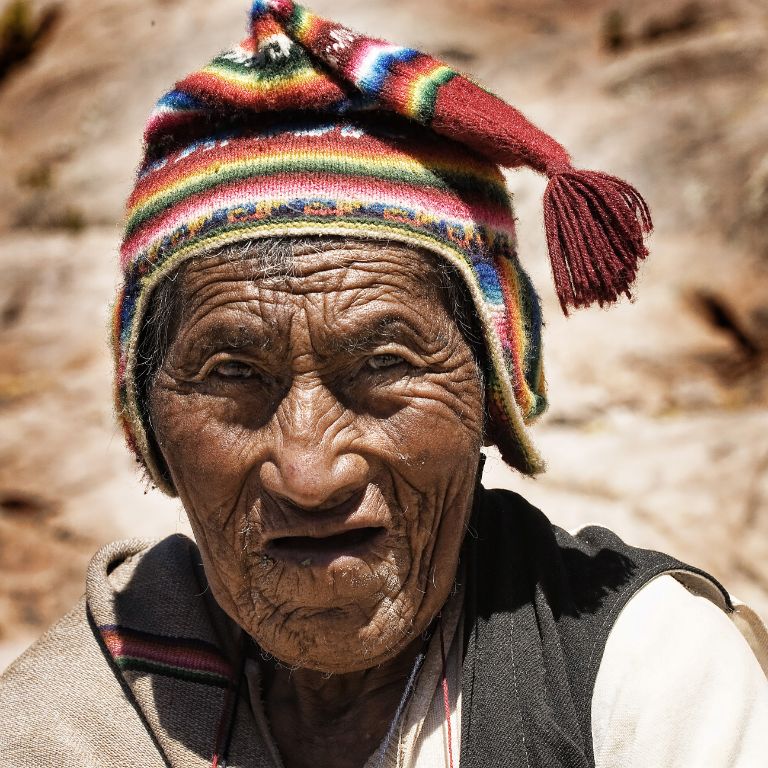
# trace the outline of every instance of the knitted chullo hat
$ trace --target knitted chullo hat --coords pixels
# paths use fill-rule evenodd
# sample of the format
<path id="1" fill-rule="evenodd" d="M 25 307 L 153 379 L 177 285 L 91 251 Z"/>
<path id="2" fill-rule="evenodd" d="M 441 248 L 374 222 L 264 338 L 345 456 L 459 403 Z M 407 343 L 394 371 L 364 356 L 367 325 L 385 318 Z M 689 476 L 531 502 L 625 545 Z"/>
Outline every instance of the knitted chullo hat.
<path id="1" fill-rule="evenodd" d="M 116 405 L 129 443 L 159 488 L 174 493 L 160 456 L 155 454 L 137 398 L 136 355 L 143 317 L 153 288 L 179 263 L 227 244 L 258 237 L 323 234 L 397 241 L 426 249 L 447 260 L 465 281 L 482 325 L 488 360 L 487 391 L 490 436 L 509 464 L 530 475 L 543 468 L 524 426 L 546 407 L 541 360 L 541 321 L 538 298 L 516 256 L 512 208 L 499 167 L 527 166 L 550 177 L 544 200 L 544 219 L 554 277 L 562 308 L 608 303 L 629 290 L 640 259 L 647 255 L 642 236 L 652 227 L 648 210 L 640 195 L 627 183 L 599 172 L 574 170 L 565 150 L 518 111 L 448 67 L 423 53 L 366 37 L 318 17 L 290 0 L 256 0 L 251 9 L 249 38 L 182 81 L 157 104 L 145 131 L 145 158 L 128 205 L 126 229 L 121 251 L 124 284 L 115 306 Z"/>

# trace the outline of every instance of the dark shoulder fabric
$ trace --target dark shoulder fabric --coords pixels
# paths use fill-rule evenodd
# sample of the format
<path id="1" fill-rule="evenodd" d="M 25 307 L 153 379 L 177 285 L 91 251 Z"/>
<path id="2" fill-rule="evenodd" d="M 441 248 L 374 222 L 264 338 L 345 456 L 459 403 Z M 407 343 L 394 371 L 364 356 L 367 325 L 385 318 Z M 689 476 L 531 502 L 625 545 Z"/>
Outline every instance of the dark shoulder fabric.
<path id="1" fill-rule="evenodd" d="M 552 525 L 542 513 L 513 492 L 480 490 L 463 555 L 466 567 L 465 618 L 465 655 L 462 686 L 462 768 L 486 768 L 490 766 L 524 766 L 528 768 L 587 768 L 594 765 L 591 731 L 591 702 L 596 676 L 608 635 L 623 606 L 648 580 L 668 571 L 685 570 L 702 573 L 663 553 L 631 547 L 607 529 L 592 526 L 574 536 Z"/>

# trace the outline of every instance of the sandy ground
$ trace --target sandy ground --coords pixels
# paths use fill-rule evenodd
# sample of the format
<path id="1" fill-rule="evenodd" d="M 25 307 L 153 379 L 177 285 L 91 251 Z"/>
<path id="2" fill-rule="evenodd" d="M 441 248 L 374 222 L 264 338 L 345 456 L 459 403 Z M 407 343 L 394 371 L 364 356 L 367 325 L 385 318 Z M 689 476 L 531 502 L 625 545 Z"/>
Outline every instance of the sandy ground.
<path id="1" fill-rule="evenodd" d="M 634 302 L 565 319 L 558 312 L 545 258 L 539 201 L 545 183 L 526 171 L 509 174 L 518 210 L 522 256 L 541 292 L 548 321 L 546 337 L 552 407 L 534 433 L 550 467 L 540 480 L 522 480 L 491 455 L 485 483 L 516 488 L 567 528 L 593 521 L 611 526 L 632 543 L 662 549 L 709 570 L 741 598 L 768 615 L 768 343 L 768 9 L 760 0 L 706 3 L 650 2 L 523 2 L 403 0 L 382 4 L 323 0 L 314 9 L 361 29 L 429 49 L 476 76 L 557 136 L 581 166 L 603 168 L 630 178 L 644 192 L 654 210 L 657 228 Z M 246 5 L 231 2 L 65 0 L 60 18 L 34 56 L 0 84 L 0 572 L 0 669 L 71 605 L 82 591 L 85 565 L 99 544 L 116 538 L 187 530 L 178 503 L 144 487 L 113 423 L 110 401 L 110 366 L 106 343 L 107 312 L 118 279 L 116 261 L 121 207 L 139 156 L 141 124 L 153 101 L 172 81 L 236 39 L 242 32 Z M 614 52 L 606 47 L 618 28 L 622 42 Z"/>

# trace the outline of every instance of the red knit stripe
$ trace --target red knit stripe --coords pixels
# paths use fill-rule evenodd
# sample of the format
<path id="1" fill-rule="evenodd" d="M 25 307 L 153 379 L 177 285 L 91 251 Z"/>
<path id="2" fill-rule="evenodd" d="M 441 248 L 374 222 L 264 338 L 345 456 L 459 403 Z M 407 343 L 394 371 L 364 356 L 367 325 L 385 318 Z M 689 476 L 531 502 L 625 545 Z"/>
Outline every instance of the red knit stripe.
<path id="1" fill-rule="evenodd" d="M 535 126 L 517 110 L 494 95 L 482 90 L 464 78 L 457 76 L 439 89 L 432 126 L 434 130 L 453 139 L 464 143 L 502 165 L 509 168 L 526 165 L 544 174 L 551 168 L 570 165 L 570 159 L 564 148 L 550 136 Z"/>
<path id="2" fill-rule="evenodd" d="M 257 47 L 257 41 L 261 40 L 279 33 L 284 33 L 283 27 L 278 22 L 273 15 L 263 15 L 254 20 L 251 29 L 251 38 L 254 49 Z"/>
<path id="3" fill-rule="evenodd" d="M 200 121 L 202 113 L 197 111 L 170 111 L 157 113 L 150 118 L 145 129 L 144 138 L 145 141 L 151 141 L 153 137 L 162 134 L 172 134 L 176 131 L 182 128 Z"/>
<path id="4" fill-rule="evenodd" d="M 298 157 L 303 152 L 317 153 L 320 149 L 317 138 L 312 136 L 281 136 L 272 138 L 239 139 L 224 146 L 218 145 L 211 149 L 200 148 L 185 157 L 180 152 L 170 156 L 167 163 L 158 171 L 149 173 L 138 182 L 127 203 L 127 210 L 132 210 L 146 198 L 184 179 L 210 169 L 214 173 L 216 164 L 245 161 L 275 154 L 290 154 Z M 453 155 L 439 151 L 432 145 L 414 143 L 407 154 L 392 145 L 365 135 L 358 138 L 343 137 L 338 131 L 336 136 L 328 136 L 327 152 L 350 156 L 356 162 L 380 163 L 390 159 L 394 162 L 403 161 L 414 161 L 424 166 L 426 170 L 446 170 L 478 175 L 478 184 L 491 183 L 503 188 L 503 178 L 489 171 L 487 164 L 459 154 Z M 338 169 L 343 172 L 343 165 Z"/>

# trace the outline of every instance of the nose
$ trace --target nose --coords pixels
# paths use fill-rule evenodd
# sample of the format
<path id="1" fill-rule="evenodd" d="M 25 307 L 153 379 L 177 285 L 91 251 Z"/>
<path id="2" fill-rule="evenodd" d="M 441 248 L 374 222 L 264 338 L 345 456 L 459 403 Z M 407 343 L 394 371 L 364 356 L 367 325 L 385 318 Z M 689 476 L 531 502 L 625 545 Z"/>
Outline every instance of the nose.
<path id="1" fill-rule="evenodd" d="M 368 463 L 364 456 L 350 450 L 353 430 L 344 407 L 324 385 L 301 386 L 294 384 L 273 416 L 272 431 L 272 445 L 269 456 L 260 467 L 260 479 L 262 488 L 273 497 L 285 500 L 302 509 L 331 509 L 362 493 L 368 483 Z"/>

